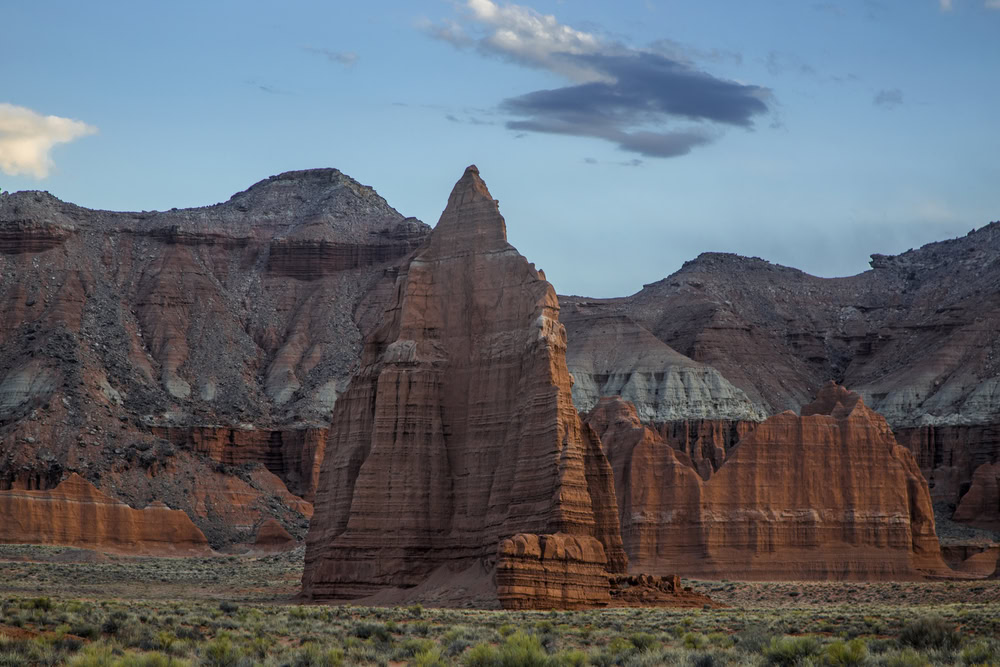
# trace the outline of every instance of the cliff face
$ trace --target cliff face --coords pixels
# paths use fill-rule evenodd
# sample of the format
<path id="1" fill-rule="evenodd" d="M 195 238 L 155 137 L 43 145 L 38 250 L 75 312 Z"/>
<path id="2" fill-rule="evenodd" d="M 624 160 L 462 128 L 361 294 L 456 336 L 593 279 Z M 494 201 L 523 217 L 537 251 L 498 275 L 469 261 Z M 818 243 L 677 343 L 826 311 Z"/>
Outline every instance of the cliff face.
<path id="1" fill-rule="evenodd" d="M 585 412 L 594 407 L 602 396 L 618 395 L 635 405 L 641 419 L 646 422 L 663 422 L 694 419 L 718 419 L 760 421 L 768 415 L 715 369 L 684 356 L 624 315 L 602 315 L 593 313 L 586 303 L 562 299 L 562 315 L 570 343 L 567 353 L 567 363 L 574 378 L 573 399 L 579 410 Z"/>
<path id="2" fill-rule="evenodd" d="M 582 424 L 572 402 L 565 358 L 566 339 L 554 290 L 506 240 L 505 222 L 475 167 L 470 167 L 458 182 L 432 235 L 401 269 L 383 326 L 366 340 L 362 368 L 337 403 L 316 496 L 316 511 L 308 536 L 303 588 L 305 596 L 317 600 L 348 599 L 419 586 L 443 567 L 453 571 L 494 567 L 499 549 L 505 575 L 498 574 L 499 602 L 524 607 L 525 580 L 506 576 L 531 553 L 538 586 L 547 592 L 544 604 L 572 606 L 607 595 L 608 580 L 597 572 L 623 572 L 626 562 L 618 526 L 612 473 L 592 431 Z M 505 548 L 503 541 L 523 533 L 532 549 Z M 598 584 L 600 589 L 560 601 L 563 592 Z"/>
<path id="3" fill-rule="evenodd" d="M 946 571 L 939 549 L 928 489 L 910 453 L 896 443 L 885 420 L 865 406 L 860 396 L 829 384 L 799 416 L 787 411 L 761 423 L 735 446 L 714 475 L 704 482 L 687 459 L 638 422 L 630 405 L 614 399 L 605 400 L 587 419 L 601 437 L 616 475 L 625 545 L 633 566 L 654 573 L 674 572 L 691 576 L 769 579 L 867 579 L 913 577 Z"/>
<path id="4" fill-rule="evenodd" d="M 275 518 L 302 537 L 316 481 L 326 427 L 335 402 L 356 368 L 362 340 L 385 308 L 387 273 L 425 238 L 430 228 L 395 211 L 376 193 L 333 168 L 286 173 L 261 182 L 219 205 L 161 212 L 121 213 L 83 209 L 38 191 L 0 195 L 0 375 L 0 488 L 50 488 L 75 471 L 116 497 L 139 506 L 165 492 L 198 523 L 216 546 L 248 540 L 264 515 Z M 190 471 L 197 483 L 188 484 L 186 477 L 167 481 Z"/>
<path id="5" fill-rule="evenodd" d="M 0 542 L 63 545 L 121 553 L 151 555 L 207 555 L 211 553 L 207 540 L 183 511 L 170 509 L 159 502 L 141 510 L 136 510 L 103 494 L 75 473 L 53 489 L 44 491 L 0 490 L 0 514 L 5 518 L 0 524 Z"/>
<path id="6" fill-rule="evenodd" d="M 685 264 L 679 271 L 629 297 L 609 299 L 560 298 L 566 311 L 580 312 L 582 334 L 570 336 L 570 371 L 586 379 L 574 394 L 583 409 L 591 409 L 596 397 L 620 394 L 635 403 L 643 422 L 681 432 L 691 423 L 720 422 L 728 430 L 733 420 L 751 421 L 801 406 L 830 379 L 853 389 L 890 422 L 900 442 L 912 450 L 936 500 L 957 507 L 981 465 L 1000 463 L 1000 336 L 1000 225 L 997 221 L 957 239 L 938 242 L 896 256 L 872 255 L 872 270 L 846 278 L 824 279 L 759 259 L 709 252 Z M 691 403 L 690 381 L 650 382 L 646 372 L 634 379 L 632 351 L 593 372 L 592 350 L 602 350 L 602 342 L 623 339 L 605 323 L 623 321 L 646 332 L 677 353 L 718 373 L 749 401 L 750 409 L 732 412 L 731 391 L 699 391 L 707 400 Z M 979 515 L 960 514 L 955 518 L 985 526 L 1000 520 L 1000 511 L 984 506 Z M 701 453 L 688 447 L 689 452 L 709 460 L 698 471 L 718 468 L 719 441 Z M 679 365 L 676 360 L 658 362 L 664 379 Z"/>
<path id="7" fill-rule="evenodd" d="M 994 334 L 1000 321 L 1000 223 L 994 223 L 958 239 L 934 243 L 895 257 L 873 255 L 872 270 L 849 278 L 823 279 L 757 259 L 708 252 L 685 264 L 681 270 L 626 299 L 589 300 L 591 310 L 625 314 L 679 352 L 715 368 L 769 414 L 799 407 L 829 379 L 856 389 L 874 409 L 883 414 L 894 427 L 940 424 L 1000 423 L 997 378 L 1000 374 L 1000 342 Z"/>

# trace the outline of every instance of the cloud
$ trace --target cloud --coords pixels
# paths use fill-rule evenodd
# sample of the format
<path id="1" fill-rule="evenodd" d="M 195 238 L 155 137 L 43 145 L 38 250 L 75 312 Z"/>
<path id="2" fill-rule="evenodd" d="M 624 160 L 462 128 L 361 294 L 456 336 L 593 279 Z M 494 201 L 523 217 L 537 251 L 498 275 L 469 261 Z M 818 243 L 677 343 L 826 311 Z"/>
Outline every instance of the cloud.
<path id="1" fill-rule="evenodd" d="M 953 0 L 939 0 L 939 6 L 942 11 L 951 11 L 953 8 Z"/>
<path id="2" fill-rule="evenodd" d="M 771 92 L 765 88 L 719 78 L 694 66 L 692 57 L 740 62 L 737 53 L 687 50 L 670 40 L 660 40 L 647 49 L 638 49 L 560 24 L 554 16 L 541 14 L 528 7 L 512 4 L 499 5 L 491 0 L 466 0 L 464 22 L 449 21 L 423 26 L 428 34 L 462 49 L 470 49 L 526 67 L 547 70 L 571 82 L 568 86 L 531 92 L 503 100 L 499 110 L 514 118 L 505 124 L 513 130 L 598 138 L 615 143 L 619 149 L 649 157 L 676 157 L 718 138 L 721 125 L 752 129 L 754 118 L 770 111 Z"/>
<path id="3" fill-rule="evenodd" d="M 1000 10 L 1000 0 L 984 0 L 984 7 L 988 9 Z"/>
<path id="4" fill-rule="evenodd" d="M 873 98 L 873 105 L 888 109 L 892 109 L 903 104 L 903 94 L 901 90 L 895 88 L 891 89 L 883 89 L 878 91 Z"/>
<path id="5" fill-rule="evenodd" d="M 359 57 L 355 52 L 341 52 L 323 48 L 303 47 L 303 50 L 312 54 L 322 56 L 331 62 L 342 65 L 346 67 L 351 67 L 358 61 Z"/>
<path id="6" fill-rule="evenodd" d="M 96 128 L 80 121 L 54 116 L 44 116 L 30 109 L 6 103 L 0 103 L 0 170 L 9 175 L 31 175 L 38 179 L 45 179 L 54 165 L 49 152 L 56 144 L 67 143 L 81 137 L 97 133 Z"/>

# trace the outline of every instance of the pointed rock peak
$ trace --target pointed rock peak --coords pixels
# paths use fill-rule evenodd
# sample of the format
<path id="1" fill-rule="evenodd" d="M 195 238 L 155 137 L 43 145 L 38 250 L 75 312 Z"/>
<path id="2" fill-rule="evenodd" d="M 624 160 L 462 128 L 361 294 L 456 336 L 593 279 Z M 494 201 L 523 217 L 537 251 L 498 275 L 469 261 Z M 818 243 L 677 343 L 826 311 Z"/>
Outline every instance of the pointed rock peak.
<path id="1" fill-rule="evenodd" d="M 469 165 L 463 175 L 455 185 L 450 196 L 447 208 L 473 203 L 483 200 L 492 204 L 497 205 L 480 175 L 479 169 L 474 165 Z"/>
<path id="2" fill-rule="evenodd" d="M 800 416 L 827 415 L 837 418 L 843 418 L 849 415 L 858 406 L 864 406 L 864 402 L 859 394 L 852 392 L 831 380 L 819 391 L 815 400 L 802 408 Z"/>
<path id="3" fill-rule="evenodd" d="M 499 212 L 498 203 L 491 195 L 476 166 L 470 165 L 455 185 L 449 197 L 447 205 L 434 231 L 433 237 L 438 244 L 445 240 L 450 247 L 457 243 L 464 246 L 471 244 L 468 250 L 488 250 L 498 246 L 506 246 L 506 228 L 504 219 Z"/>

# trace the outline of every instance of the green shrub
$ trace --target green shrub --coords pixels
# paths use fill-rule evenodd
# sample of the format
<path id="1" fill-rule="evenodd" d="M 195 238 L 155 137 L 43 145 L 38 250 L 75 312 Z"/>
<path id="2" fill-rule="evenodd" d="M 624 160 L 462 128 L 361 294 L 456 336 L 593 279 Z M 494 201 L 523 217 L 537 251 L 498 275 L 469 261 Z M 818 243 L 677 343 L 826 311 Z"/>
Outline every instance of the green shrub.
<path id="1" fill-rule="evenodd" d="M 653 634 L 638 632 L 629 636 L 629 640 L 635 648 L 641 651 L 651 650 L 659 647 L 660 643 Z"/>
<path id="2" fill-rule="evenodd" d="M 590 664 L 589 656 L 584 651 L 578 650 L 570 650 L 558 653 L 555 657 L 554 662 L 559 667 L 585 667 Z"/>
<path id="3" fill-rule="evenodd" d="M 392 634 L 384 625 L 376 623 L 363 622 L 355 625 L 352 632 L 353 636 L 363 639 L 370 639 L 382 643 L 390 643 L 392 640 Z"/>
<path id="4" fill-rule="evenodd" d="M 297 652 L 290 663 L 290 667 L 342 667 L 344 660 L 343 652 L 338 649 L 329 650 L 325 650 L 313 643 L 308 643 Z"/>
<path id="5" fill-rule="evenodd" d="M 506 639 L 499 651 L 499 667 L 546 667 L 550 664 L 549 657 L 545 652 L 538 637 L 518 631 Z"/>
<path id="6" fill-rule="evenodd" d="M 747 653 L 761 653 L 770 643 L 774 637 L 771 633 L 759 626 L 752 626 L 747 628 L 736 634 L 734 640 L 736 646 L 741 650 Z"/>
<path id="7" fill-rule="evenodd" d="M 441 648 L 437 646 L 432 646 L 426 648 L 414 656 L 413 664 L 417 667 L 448 667 L 448 664 L 443 657 L 441 652 Z"/>
<path id="8" fill-rule="evenodd" d="M 111 647 L 104 644 L 91 644 L 83 649 L 83 651 L 69 660 L 68 663 L 69 667 L 112 667 L 114 660 Z"/>
<path id="9" fill-rule="evenodd" d="M 467 667 L 496 667 L 499 663 L 499 652 L 497 648 L 487 643 L 482 643 L 473 647 L 464 657 L 463 664 Z"/>
<path id="10" fill-rule="evenodd" d="M 868 650 L 865 642 L 861 639 L 854 639 L 848 642 L 838 640 L 830 644 L 826 647 L 823 659 L 824 664 L 848 667 L 864 665 L 868 657 Z"/>
<path id="11" fill-rule="evenodd" d="M 997 665 L 1000 661 L 1000 651 L 995 641 L 979 640 L 968 645 L 961 651 L 960 658 L 964 665 Z"/>
<path id="12" fill-rule="evenodd" d="M 958 648 L 961 643 L 962 638 L 956 627 L 942 617 L 923 617 L 907 624 L 902 630 L 899 638 L 902 644 L 918 649 L 933 649 L 954 650 Z"/>
<path id="13" fill-rule="evenodd" d="M 785 667 L 792 667 L 802 664 L 808 659 L 818 655 L 822 649 L 818 640 L 813 637 L 786 637 L 782 638 L 773 638 L 769 644 L 763 651 L 766 665 L 779 665 Z"/>
<path id="14" fill-rule="evenodd" d="M 205 645 L 203 660 L 204 664 L 210 667 L 236 667 L 241 662 L 242 654 L 238 647 L 234 645 L 229 635 L 223 632 L 211 642 Z"/>
<path id="15" fill-rule="evenodd" d="M 931 664 L 929 660 L 918 652 L 911 648 L 910 648 L 890 654 L 886 654 L 884 664 L 888 667 L 927 667 Z"/>

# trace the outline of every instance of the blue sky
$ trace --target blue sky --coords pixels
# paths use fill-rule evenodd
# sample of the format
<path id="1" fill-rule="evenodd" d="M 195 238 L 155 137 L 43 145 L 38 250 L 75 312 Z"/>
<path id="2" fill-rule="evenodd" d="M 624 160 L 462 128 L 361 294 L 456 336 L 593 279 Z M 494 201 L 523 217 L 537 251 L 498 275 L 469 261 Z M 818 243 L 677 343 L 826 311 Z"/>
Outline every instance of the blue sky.
<path id="1" fill-rule="evenodd" d="M 147 210 L 213 204 L 269 175 L 292 169 L 332 166 L 377 189 L 397 210 L 435 224 L 453 183 L 469 163 L 476 163 L 507 218 L 509 238 L 564 293 L 611 296 L 628 294 L 669 274 L 704 250 L 758 256 L 827 277 L 864 271 L 870 252 L 895 253 L 1000 220 L 1000 0 L 716 1 L 540 0 L 510 3 L 476 0 L 268 3 L 224 0 L 160 3 L 26 0 L 5 5 L 0 50 L 0 185 L 4 190 L 43 189 L 79 205 L 116 210 Z"/>

